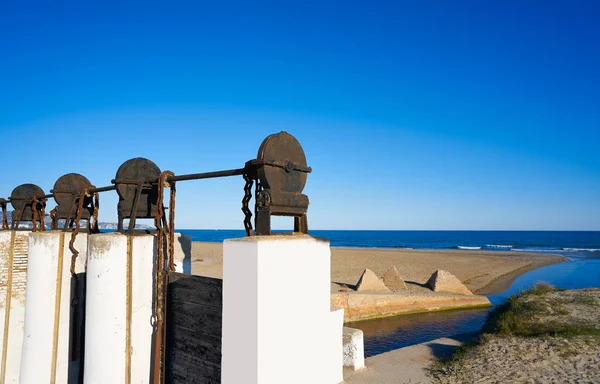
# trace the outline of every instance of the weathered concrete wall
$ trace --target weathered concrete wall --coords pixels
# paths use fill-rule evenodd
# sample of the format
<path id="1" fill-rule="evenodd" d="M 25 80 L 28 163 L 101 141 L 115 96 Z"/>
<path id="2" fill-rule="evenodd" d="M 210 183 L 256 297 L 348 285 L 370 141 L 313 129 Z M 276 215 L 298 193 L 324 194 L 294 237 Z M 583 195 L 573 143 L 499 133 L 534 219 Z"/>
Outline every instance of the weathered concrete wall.
<path id="1" fill-rule="evenodd" d="M 153 327 L 152 323 L 153 309 L 153 291 L 155 256 L 155 236 L 151 235 L 130 236 L 117 233 L 89 235 L 88 247 L 87 282 L 85 341 L 84 378 L 85 384 L 125 383 L 129 382 L 139 384 L 149 383 L 151 379 Z"/>
<path id="2" fill-rule="evenodd" d="M 28 255 L 28 239 L 29 231 L 19 231 L 7 230 L 0 232 L 0 333 L 0 345 L 1 351 L 0 364 L 0 382 L 7 383 L 18 383 L 23 339 L 23 331 L 25 304 Z"/>
<path id="3" fill-rule="evenodd" d="M 343 311 L 330 309 L 330 255 L 329 242 L 305 235 L 261 236 L 224 241 L 223 304 L 222 384 L 250 384 L 311 383 L 330 384 L 342 382 L 342 333 Z"/>
<path id="4" fill-rule="evenodd" d="M 72 277 L 70 272 L 72 253 L 69 248 L 71 233 L 56 231 L 30 233 L 29 239 L 29 266 L 27 276 L 24 335 L 20 374 L 20 384 L 55 383 L 74 383 L 78 382 L 82 357 L 82 346 L 85 293 L 85 272 L 87 257 L 87 233 L 79 233 L 73 246 L 80 252 L 75 261 L 76 278 Z M 73 302 L 76 306 L 72 307 Z"/>

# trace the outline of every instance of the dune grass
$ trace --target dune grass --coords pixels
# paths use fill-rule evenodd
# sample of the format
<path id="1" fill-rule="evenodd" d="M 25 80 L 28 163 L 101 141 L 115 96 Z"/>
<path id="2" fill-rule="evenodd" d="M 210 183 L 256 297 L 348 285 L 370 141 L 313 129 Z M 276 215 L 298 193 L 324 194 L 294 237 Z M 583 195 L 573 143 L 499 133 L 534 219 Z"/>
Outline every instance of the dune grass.
<path id="1" fill-rule="evenodd" d="M 547 337 L 570 338 L 584 336 L 587 343 L 600 345 L 600 327 L 597 322 L 583 321 L 571 316 L 570 307 L 581 305 L 600 309 L 600 301 L 593 296 L 584 292 L 577 292 L 567 295 L 554 295 L 555 292 L 564 291 L 544 282 L 538 282 L 535 286 L 510 297 L 506 303 L 497 307 L 489 313 L 481 334 L 477 339 L 458 348 L 453 355 L 434 364 L 429 371 L 435 377 L 456 375 L 461 370 L 461 361 L 471 353 L 477 353 L 477 347 L 493 337 L 523 337 L 532 338 L 539 337 L 543 338 Z"/>

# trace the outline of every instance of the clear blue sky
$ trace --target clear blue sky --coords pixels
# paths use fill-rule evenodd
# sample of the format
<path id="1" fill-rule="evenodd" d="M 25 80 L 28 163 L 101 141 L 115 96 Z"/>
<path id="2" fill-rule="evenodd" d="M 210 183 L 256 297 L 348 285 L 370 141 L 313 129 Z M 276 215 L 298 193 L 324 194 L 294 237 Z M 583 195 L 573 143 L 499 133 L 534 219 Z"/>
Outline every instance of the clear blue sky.
<path id="1" fill-rule="evenodd" d="M 30 181 L 49 191 L 58 177 L 69 172 L 83 173 L 97 186 L 109 184 L 121 162 L 142 155 L 179 174 L 237 167 L 255 156 L 261 140 L 270 133 L 286 130 L 300 139 L 312 169 L 305 192 L 310 197 L 309 226 L 314 229 L 600 229 L 600 3 L 595 1 L 438 1 L 387 1 L 157 2 L 63 1 L 59 2 L 7 1 L 0 4 L 0 111 L 1 157 L 0 196 L 7 197 L 16 185 Z M 240 207 L 243 179 L 180 183 L 176 226 L 183 228 L 242 228 Z M 116 193 L 102 194 L 101 221 L 115 221 Z"/>

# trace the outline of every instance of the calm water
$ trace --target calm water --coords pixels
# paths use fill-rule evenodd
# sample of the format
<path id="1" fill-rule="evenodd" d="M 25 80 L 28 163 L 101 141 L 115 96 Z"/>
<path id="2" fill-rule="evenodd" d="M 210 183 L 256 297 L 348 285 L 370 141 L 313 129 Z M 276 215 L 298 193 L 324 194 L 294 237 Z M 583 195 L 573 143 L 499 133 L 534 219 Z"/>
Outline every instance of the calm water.
<path id="1" fill-rule="evenodd" d="M 332 246 L 434 249 L 483 249 L 503 251 L 531 251 L 568 256 L 570 261 L 545 267 L 526 273 L 515 280 L 509 289 L 501 293 L 488 296 L 493 305 L 501 304 L 511 295 L 529 287 L 540 281 L 545 281 L 561 288 L 572 289 L 600 287 L 600 232 L 558 231 L 318 231 L 310 231 L 315 236 L 329 238 Z M 405 315 L 392 318 L 353 323 L 349 326 L 362 329 L 365 337 L 365 355 L 370 356 L 406 346 L 441 338 L 466 333 L 479 332 L 490 309 L 474 309 Z M 209 241 L 220 242 L 227 238 L 244 237 L 244 230 L 180 230 L 192 236 L 193 241 Z"/>

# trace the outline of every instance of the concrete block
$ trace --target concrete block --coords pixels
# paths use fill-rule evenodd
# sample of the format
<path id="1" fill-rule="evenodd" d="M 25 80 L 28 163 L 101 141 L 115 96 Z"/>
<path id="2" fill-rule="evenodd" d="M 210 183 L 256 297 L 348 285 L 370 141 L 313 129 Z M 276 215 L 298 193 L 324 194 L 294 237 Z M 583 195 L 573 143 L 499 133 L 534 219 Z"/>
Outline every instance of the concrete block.
<path id="1" fill-rule="evenodd" d="M 304 384 L 308 383 L 333 384 L 342 382 L 342 336 L 343 310 L 330 310 L 330 255 L 329 242 L 304 235 L 277 236 L 259 236 L 226 240 L 224 244 L 223 291 L 222 380 L 222 384 L 281 384 Z"/>
<path id="2" fill-rule="evenodd" d="M 358 370 L 365 367 L 364 350 L 364 339 L 363 330 L 345 327 L 343 329 L 343 366 L 352 368 L 354 370 Z"/>

